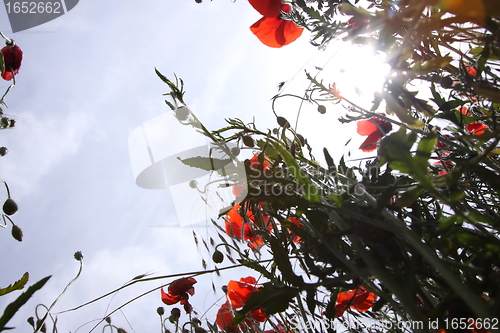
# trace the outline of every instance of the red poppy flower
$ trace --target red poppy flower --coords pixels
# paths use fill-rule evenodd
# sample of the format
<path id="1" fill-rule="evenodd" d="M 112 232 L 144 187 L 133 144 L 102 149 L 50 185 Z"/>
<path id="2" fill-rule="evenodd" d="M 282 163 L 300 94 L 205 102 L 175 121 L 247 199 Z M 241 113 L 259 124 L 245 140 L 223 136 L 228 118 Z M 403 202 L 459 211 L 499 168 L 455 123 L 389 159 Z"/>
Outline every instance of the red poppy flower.
<path id="1" fill-rule="evenodd" d="M 478 75 L 477 74 L 477 71 L 472 65 L 466 64 L 465 65 L 466 71 L 469 75 L 474 76 Z"/>
<path id="2" fill-rule="evenodd" d="M 369 21 L 367 20 L 358 21 L 353 18 L 350 18 L 347 23 L 350 29 L 354 30 L 360 28 L 361 28 L 369 24 Z"/>
<path id="3" fill-rule="evenodd" d="M 284 20 L 281 16 L 281 11 L 288 13 L 290 10 L 290 6 L 281 2 L 281 0 L 249 0 L 250 4 L 263 16 L 260 20 L 253 24 L 250 28 L 252 31 L 262 43 L 270 47 L 278 48 L 291 43 L 297 39 L 302 34 L 303 28 L 299 28 L 291 21 Z"/>
<path id="4" fill-rule="evenodd" d="M 12 80 L 13 76 L 17 74 L 21 65 L 23 54 L 22 50 L 16 45 L 12 46 L 6 46 L 1 49 L 1 52 L 3 56 L 5 69 L 2 73 L 2 78 L 8 81 Z"/>
<path id="5" fill-rule="evenodd" d="M 392 124 L 377 117 L 373 117 L 366 120 L 362 120 L 357 122 L 357 134 L 364 136 L 368 136 L 366 140 L 362 144 L 359 148 L 365 152 L 370 152 L 376 149 L 376 145 L 379 140 L 385 135 L 392 130 Z"/>
<path id="6" fill-rule="evenodd" d="M 234 316 L 233 310 L 230 303 L 226 301 L 221 307 L 218 311 L 216 318 L 216 322 L 220 329 L 226 332 L 234 333 L 241 332 L 246 332 L 245 326 L 252 327 L 253 325 L 253 331 L 257 331 L 258 327 L 252 323 L 249 319 L 245 320 L 245 323 L 240 324 L 237 326 L 233 326 L 232 323 Z"/>
<path id="7" fill-rule="evenodd" d="M 298 227 L 301 228 L 303 227 L 303 225 L 300 221 L 300 219 L 293 217 L 289 217 L 288 220 Z M 300 243 L 301 241 L 301 240 L 300 236 L 295 236 L 293 240 L 296 243 Z M 290 229 L 289 231 L 291 232 Z"/>
<path id="8" fill-rule="evenodd" d="M 469 124 L 468 123 L 466 127 L 468 131 L 475 135 L 480 135 L 484 134 L 486 129 L 488 129 L 489 128 L 485 125 L 477 122 Z"/>
<path id="9" fill-rule="evenodd" d="M 228 282 L 227 289 L 227 295 L 230 301 L 231 301 L 231 305 L 235 308 L 239 308 L 243 306 L 250 295 L 258 289 L 256 286 L 257 280 L 253 277 L 250 276 L 245 278 L 241 278 L 240 281 L 236 281 L 232 280 Z"/>
<path id="10" fill-rule="evenodd" d="M 467 116 L 471 116 L 471 114 L 466 107 L 462 106 L 458 109 L 459 111 L 459 112 Z"/>
<path id="11" fill-rule="evenodd" d="M 336 311 L 335 318 L 342 316 L 343 314 L 349 307 L 358 311 L 364 312 L 370 309 L 374 303 L 377 298 L 375 294 L 370 292 L 362 286 L 360 288 L 344 292 L 342 292 L 337 295 L 336 305 L 335 307 Z"/>
<path id="12" fill-rule="evenodd" d="M 235 204 L 225 217 L 225 230 L 227 234 L 240 240 L 249 241 L 249 246 L 254 250 L 258 250 L 264 243 L 260 235 L 255 234 L 255 230 L 260 229 L 256 222 L 256 218 L 251 210 L 246 211 L 247 220 L 240 215 L 241 204 Z M 272 230 L 272 226 L 269 222 L 269 216 L 262 215 L 263 222 L 269 231 Z M 261 208 L 264 203 L 261 203 Z"/>
<path id="13" fill-rule="evenodd" d="M 255 170 L 259 170 L 260 168 L 259 156 L 260 155 L 256 154 L 250 159 L 250 168 L 251 168 Z M 263 163 L 263 170 L 265 171 L 269 171 L 271 168 L 271 164 L 267 156 L 264 156 Z"/>
<path id="14" fill-rule="evenodd" d="M 180 304 L 186 304 L 190 295 L 194 295 L 194 289 L 193 285 L 198 282 L 193 278 L 184 278 L 173 281 L 169 286 L 166 294 L 162 287 L 161 290 L 161 298 L 163 302 L 167 305 L 172 305 L 180 302 Z"/>
<path id="15" fill-rule="evenodd" d="M 254 277 L 248 276 L 250 277 L 242 278 L 238 281 L 230 280 L 227 286 L 227 296 L 231 305 L 233 309 L 238 309 L 244 306 L 245 302 L 247 301 L 251 294 L 259 289 L 256 284 L 257 282 Z M 260 322 L 264 322 L 267 318 L 266 314 L 262 308 L 256 308 L 250 312 L 252 319 Z"/>

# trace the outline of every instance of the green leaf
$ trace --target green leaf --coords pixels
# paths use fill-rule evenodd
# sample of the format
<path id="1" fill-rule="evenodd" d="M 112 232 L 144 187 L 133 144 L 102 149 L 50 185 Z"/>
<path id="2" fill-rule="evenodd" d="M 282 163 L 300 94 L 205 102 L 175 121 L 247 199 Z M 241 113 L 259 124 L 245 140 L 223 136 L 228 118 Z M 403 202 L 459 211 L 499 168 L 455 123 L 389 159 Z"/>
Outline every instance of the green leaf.
<path id="1" fill-rule="evenodd" d="M 233 326 L 234 326 L 240 323 L 244 320 L 247 313 L 256 308 L 263 308 L 267 316 L 287 310 L 292 299 L 298 295 L 300 289 L 281 285 L 276 285 L 272 283 L 265 283 L 262 288 L 258 289 L 256 292 L 252 293 L 245 303 L 244 307 L 239 311 L 237 311 L 233 320 Z"/>
<path id="2" fill-rule="evenodd" d="M 398 101 L 393 95 L 389 93 L 385 93 L 384 98 L 386 101 L 386 106 L 388 114 L 396 114 L 398 118 L 412 128 L 422 128 L 426 125 L 424 122 L 414 117 L 410 114 L 408 109 L 401 105 Z"/>
<path id="3" fill-rule="evenodd" d="M 182 163 L 186 165 L 204 170 L 209 171 L 217 170 L 223 168 L 231 163 L 231 159 L 221 159 L 206 157 L 201 157 L 199 156 L 197 157 L 188 158 L 184 159 L 178 158 Z"/>
<path id="4" fill-rule="evenodd" d="M 334 170 L 335 170 L 335 164 L 333 159 L 329 153 L 326 147 L 323 150 L 326 162 L 328 166 L 329 170 L 329 171 Z"/>
<path id="5" fill-rule="evenodd" d="M 5 288 L 1 288 L 0 291 L 0 296 L 4 295 L 16 290 L 22 290 L 28 281 L 29 279 L 29 274 L 27 271 L 19 280 Z"/>
<path id="6" fill-rule="evenodd" d="M 39 281 L 30 287 L 24 292 L 13 302 L 8 305 L 5 309 L 3 314 L 0 318 L 0 332 L 9 329 L 5 327 L 7 323 L 15 314 L 20 308 L 22 306 L 28 301 L 35 292 L 42 288 L 45 284 L 50 278 L 52 276 L 48 276 Z"/>
<path id="7" fill-rule="evenodd" d="M 396 203 L 399 207 L 408 207 L 412 205 L 414 201 L 418 198 L 423 191 L 424 189 L 420 187 L 404 192 L 397 200 Z"/>
<path id="8" fill-rule="evenodd" d="M 259 262 L 249 260 L 241 259 L 239 260 L 238 260 L 242 265 L 250 268 L 260 273 L 265 277 L 271 280 L 275 278 L 274 277 L 270 272 L 266 270 L 266 268 L 258 263 Z"/>
<path id="9" fill-rule="evenodd" d="M 304 196 L 307 200 L 311 202 L 315 202 L 319 203 L 320 201 L 319 191 L 314 185 L 305 172 L 300 168 L 298 164 L 292 155 L 278 143 L 273 143 L 274 147 L 277 151 L 283 158 L 288 167 L 288 169 L 293 176 L 303 187 Z"/>
<path id="10" fill-rule="evenodd" d="M 286 248 L 282 244 L 276 237 L 270 236 L 268 239 L 274 259 L 274 262 L 282 273 L 283 280 L 294 286 L 302 286 L 304 282 L 302 277 L 295 274 L 292 267 Z"/>

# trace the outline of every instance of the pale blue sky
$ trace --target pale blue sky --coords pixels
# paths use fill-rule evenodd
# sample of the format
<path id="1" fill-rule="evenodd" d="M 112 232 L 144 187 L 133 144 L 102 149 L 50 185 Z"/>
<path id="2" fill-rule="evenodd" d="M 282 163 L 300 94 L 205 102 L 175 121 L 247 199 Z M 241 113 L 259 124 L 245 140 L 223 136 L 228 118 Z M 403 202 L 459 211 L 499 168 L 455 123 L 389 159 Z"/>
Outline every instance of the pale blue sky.
<path id="1" fill-rule="evenodd" d="M 76 273 L 79 264 L 72 258 L 75 251 L 84 252 L 84 271 L 55 308 L 56 312 L 81 304 L 119 286 L 138 274 L 149 272 L 161 275 L 200 270 L 200 256 L 192 240 L 192 228 L 153 227 L 159 225 L 178 225 L 168 191 L 142 189 L 135 185 L 128 152 L 128 136 L 133 129 L 154 117 L 168 111 L 162 96 L 168 89 L 154 74 L 154 66 L 171 79 L 174 73 L 185 80 L 188 104 L 195 105 L 199 115 L 212 130 L 224 126 L 224 118 L 238 117 L 249 123 L 255 117 L 261 128 L 275 127 L 275 120 L 270 109 L 270 98 L 276 94 L 278 82 L 291 80 L 285 91 L 300 94 L 307 85 L 304 68 L 314 73 L 314 65 L 323 66 L 339 47 L 321 53 L 310 45 L 306 33 L 298 41 L 280 49 L 267 48 L 252 35 L 248 27 L 261 17 L 246 1 L 213 0 L 197 4 L 192 0 L 176 1 L 172 0 L 112 1 L 82 0 L 72 11 L 55 20 L 29 30 L 12 34 L 4 10 L 0 8 L 0 29 L 24 50 L 24 60 L 14 88 L 5 99 L 8 106 L 5 112 L 17 120 L 16 128 L 0 132 L 0 146 L 7 146 L 10 154 L 0 159 L 0 177 L 7 181 L 20 210 L 12 218 L 24 231 L 24 241 L 19 243 L 12 239 L 8 230 L 0 230 L 1 267 L 0 286 L 6 286 L 30 271 L 30 284 L 48 275 L 54 276 L 9 324 L 18 327 L 18 331 L 29 331 L 26 321 L 39 301 L 49 305 Z M 312 143 L 318 158 L 322 160 L 321 149 L 326 145 L 336 157 L 345 152 L 344 143 L 354 136 L 354 123 L 341 128 L 336 119 L 346 112 L 341 106 L 328 105 L 327 115 L 321 115 L 312 107 L 303 107 L 299 129 Z M 155 309 L 162 305 L 158 291 L 136 302 L 123 310 L 135 332 L 160 331 Z M 59 332 L 75 331 L 79 325 L 104 315 L 108 300 L 59 318 Z M 202 314 L 214 301 L 209 278 L 197 284 L 193 304 Z M 296 101 L 277 102 L 279 113 L 294 123 L 298 107 Z M 119 293 L 112 303 L 111 308 L 137 295 L 140 290 L 156 287 L 158 282 Z M 356 50 L 328 62 L 328 67 L 336 70 L 351 62 Z M 213 279 L 217 287 L 248 274 L 235 271 Z M 114 315 L 113 323 L 132 331 L 121 315 Z M 16 297 L 16 293 L 0 298 L 0 310 Z M 354 152 L 364 138 L 355 138 Z M 205 233 L 206 226 L 196 224 L 195 229 Z M 9 82 L 1 81 L 0 90 L 5 91 Z"/>

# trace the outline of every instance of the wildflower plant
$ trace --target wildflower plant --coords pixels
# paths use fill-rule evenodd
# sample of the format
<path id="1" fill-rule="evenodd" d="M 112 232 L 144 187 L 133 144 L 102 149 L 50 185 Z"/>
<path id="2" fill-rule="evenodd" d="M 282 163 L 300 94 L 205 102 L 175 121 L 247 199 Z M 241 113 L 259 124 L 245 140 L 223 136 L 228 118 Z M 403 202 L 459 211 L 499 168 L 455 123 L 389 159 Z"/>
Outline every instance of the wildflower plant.
<path id="1" fill-rule="evenodd" d="M 300 99 L 318 107 L 321 114 L 329 111 L 333 104 L 344 106 L 347 111 L 340 122 L 357 122 L 358 134 L 368 138 L 359 148 L 364 152 L 375 154 L 357 167 L 348 167 L 344 157 L 336 163 L 325 147 L 322 156 L 313 156 L 306 138 L 295 130 L 273 105 L 278 125 L 275 129 L 261 130 L 238 119 L 228 119 L 228 126 L 216 131 L 204 130 L 204 134 L 216 142 L 234 142 L 253 149 L 255 156 L 246 162 L 247 184 L 233 184 L 249 189 L 245 199 L 219 218 L 221 248 L 235 249 L 240 263 L 256 271 L 264 281 L 246 300 L 242 307 L 228 309 L 229 302 L 221 307 L 224 319 L 232 317 L 231 325 L 224 324 L 226 330 L 265 330 L 260 326 L 236 327 L 250 319 L 252 311 L 261 309 L 272 326 L 283 325 L 285 331 L 297 331 L 296 321 L 310 322 L 320 319 L 344 322 L 349 318 L 363 317 L 394 323 L 404 320 L 423 324 L 413 330 L 422 332 L 451 329 L 450 323 L 462 319 L 494 323 L 499 306 L 497 280 L 500 249 L 498 199 L 499 150 L 498 117 L 500 98 L 498 55 L 500 13 L 492 0 L 476 1 L 478 7 L 471 10 L 465 1 L 369 1 L 352 3 L 345 1 L 298 1 L 290 3 L 289 19 L 313 33 L 311 43 L 326 49 L 329 42 L 340 38 L 354 43 L 367 44 L 386 55 L 391 69 L 383 89 L 376 94 L 371 109 L 364 109 L 342 95 L 334 82 L 307 73 L 311 86 Z M 273 262 L 261 263 L 261 253 L 265 250 L 271 254 Z M 428 89 L 430 98 L 422 97 L 413 86 L 418 83 L 420 90 Z M 475 111 L 466 115 L 457 110 L 464 107 Z M 284 93 L 275 96 L 273 100 L 293 96 Z M 251 249 L 238 248 L 246 243 Z M 486 330 L 498 328 L 489 324 Z"/>

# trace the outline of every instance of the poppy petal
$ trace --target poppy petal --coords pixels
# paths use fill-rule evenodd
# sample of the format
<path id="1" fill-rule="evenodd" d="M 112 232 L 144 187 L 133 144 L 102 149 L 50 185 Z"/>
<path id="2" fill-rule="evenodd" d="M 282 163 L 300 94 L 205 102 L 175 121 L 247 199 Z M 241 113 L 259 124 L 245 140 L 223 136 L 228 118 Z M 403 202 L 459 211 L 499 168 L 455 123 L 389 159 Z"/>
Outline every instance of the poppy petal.
<path id="1" fill-rule="evenodd" d="M 255 10 L 265 17 L 279 17 L 281 13 L 280 9 L 287 12 L 289 11 L 289 6 L 282 3 L 281 0 L 249 0 L 249 2 Z"/>
<path id="2" fill-rule="evenodd" d="M 359 148 L 360 149 L 364 152 L 371 152 L 375 150 L 377 146 L 377 142 L 382 138 L 382 134 L 377 130 L 368 136 L 366 140 L 363 142 Z"/>
<path id="3" fill-rule="evenodd" d="M 263 17 L 251 26 L 250 28 L 252 32 L 264 45 L 276 48 L 280 48 L 293 42 L 302 34 L 304 28 L 299 28 L 293 22 L 274 17 Z"/>
<path id="4" fill-rule="evenodd" d="M 378 130 L 378 129 L 374 122 L 370 121 L 370 119 L 366 119 L 368 120 L 361 120 L 357 122 L 357 133 L 362 136 L 367 136 L 373 133 Z"/>
<path id="5" fill-rule="evenodd" d="M 161 290 L 161 300 L 167 305 L 172 305 L 177 303 L 181 300 L 181 296 L 173 296 L 164 292 L 163 287 Z"/>

